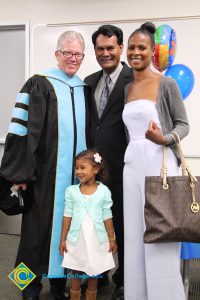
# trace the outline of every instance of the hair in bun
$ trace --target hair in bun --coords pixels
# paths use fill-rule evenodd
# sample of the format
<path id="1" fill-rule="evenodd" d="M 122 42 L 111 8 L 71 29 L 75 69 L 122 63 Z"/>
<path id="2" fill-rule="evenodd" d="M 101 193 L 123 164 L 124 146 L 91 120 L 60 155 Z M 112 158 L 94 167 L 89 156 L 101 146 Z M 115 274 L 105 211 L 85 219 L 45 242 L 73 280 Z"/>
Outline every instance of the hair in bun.
<path id="1" fill-rule="evenodd" d="M 130 36 L 128 40 L 129 43 L 130 38 L 132 38 L 135 34 L 140 33 L 142 33 L 148 36 L 149 36 L 151 43 L 152 50 L 155 46 L 155 43 L 154 34 L 156 30 L 156 28 L 154 24 L 150 22 L 145 22 L 147 23 L 143 23 L 140 28 L 136 29 Z"/>
<path id="2" fill-rule="evenodd" d="M 140 28 L 142 29 L 140 30 L 145 30 L 151 33 L 152 34 L 154 34 L 156 30 L 156 28 L 154 24 L 150 22 L 145 22 L 147 23 L 142 24 Z"/>

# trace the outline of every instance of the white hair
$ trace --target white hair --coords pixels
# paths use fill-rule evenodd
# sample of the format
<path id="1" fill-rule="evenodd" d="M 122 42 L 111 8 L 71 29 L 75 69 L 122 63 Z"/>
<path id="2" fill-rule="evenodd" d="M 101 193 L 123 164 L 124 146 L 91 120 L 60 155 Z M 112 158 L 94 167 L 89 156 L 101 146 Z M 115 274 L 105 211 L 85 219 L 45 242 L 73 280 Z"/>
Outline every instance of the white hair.
<path id="1" fill-rule="evenodd" d="M 80 43 L 84 52 L 85 48 L 85 44 L 84 40 L 82 36 L 79 32 L 73 31 L 65 31 L 58 39 L 57 46 L 57 50 L 60 50 L 62 46 L 62 44 L 64 41 L 68 41 L 70 42 L 76 40 L 78 40 Z"/>

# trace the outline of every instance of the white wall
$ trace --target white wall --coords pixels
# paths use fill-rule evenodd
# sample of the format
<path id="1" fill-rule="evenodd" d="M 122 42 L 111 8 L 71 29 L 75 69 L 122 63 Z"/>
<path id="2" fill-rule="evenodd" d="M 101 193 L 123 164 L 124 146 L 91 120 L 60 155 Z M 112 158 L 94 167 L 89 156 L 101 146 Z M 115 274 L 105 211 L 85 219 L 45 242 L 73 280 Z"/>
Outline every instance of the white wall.
<path id="1" fill-rule="evenodd" d="M 95 0 L 25 0 L 17 0 L 9 1 L 0 0 L 0 18 L 1 22 L 30 21 L 30 30 L 35 24 L 42 23 L 68 23 L 95 22 L 108 21 L 108 23 L 113 23 L 111 21 L 122 20 L 146 19 L 150 20 L 154 18 L 176 17 L 180 17 L 200 15 L 200 0 L 181 0 L 183 1 L 175 0 L 163 1 L 159 0 L 103 0 L 99 1 Z M 195 174 L 200 174 L 200 159 L 193 159 L 189 159 L 189 163 Z"/>
<path id="2" fill-rule="evenodd" d="M 155 0 L 103 0 L 99 1 L 95 0 L 18 0 L 9 1 L 0 0 L 0 20 L 30 20 L 31 27 L 32 26 L 37 23 L 63 23 L 76 22 L 74 23 L 93 21 L 104 21 L 136 19 L 170 17 L 200 15 L 200 0 L 182 0 L 181 2 L 178 0 L 169 0 L 167 1 Z"/>

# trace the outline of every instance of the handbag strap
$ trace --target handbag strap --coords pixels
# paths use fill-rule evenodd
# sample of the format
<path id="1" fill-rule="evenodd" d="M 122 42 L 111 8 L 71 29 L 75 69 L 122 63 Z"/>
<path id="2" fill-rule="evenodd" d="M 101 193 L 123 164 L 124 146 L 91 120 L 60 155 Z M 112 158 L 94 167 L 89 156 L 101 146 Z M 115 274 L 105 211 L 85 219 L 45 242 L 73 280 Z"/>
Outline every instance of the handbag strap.
<path id="1" fill-rule="evenodd" d="M 185 176 L 189 176 L 191 182 L 196 182 L 197 180 L 195 176 L 192 173 L 188 165 L 183 153 L 180 141 L 180 139 L 179 135 L 175 132 L 174 131 L 171 135 L 173 138 L 179 154 L 181 162 L 182 174 Z M 163 160 L 161 172 L 161 176 L 163 179 L 163 189 L 168 189 L 167 176 L 167 147 L 165 146 L 163 146 Z"/>
<path id="2" fill-rule="evenodd" d="M 190 180 L 190 185 L 192 194 L 192 198 L 191 211 L 194 213 L 198 213 L 200 209 L 200 207 L 198 203 L 196 202 L 195 193 L 195 183 L 197 182 L 197 178 L 193 175 L 192 174 L 187 163 L 183 154 L 179 136 L 175 131 L 174 133 L 170 135 L 172 136 L 175 142 L 178 152 L 180 156 L 182 171 L 183 176 L 188 176 Z M 167 181 L 167 150 L 166 146 L 163 146 L 163 162 L 161 172 L 161 177 L 163 180 L 163 189 L 166 190 L 169 188 L 169 185 Z"/>
<path id="3" fill-rule="evenodd" d="M 191 181 L 192 182 L 196 182 L 197 180 L 195 176 L 193 175 L 185 158 L 183 152 L 181 144 L 179 135 L 175 132 L 174 131 L 174 135 L 176 136 L 176 146 L 180 157 L 182 170 L 182 174 L 185 176 L 189 176 Z M 173 134 L 172 135 L 173 137 Z"/>
<path id="4" fill-rule="evenodd" d="M 161 171 L 161 177 L 163 180 L 163 189 L 168 189 L 167 176 L 167 151 L 166 146 L 163 146 L 163 159 Z"/>

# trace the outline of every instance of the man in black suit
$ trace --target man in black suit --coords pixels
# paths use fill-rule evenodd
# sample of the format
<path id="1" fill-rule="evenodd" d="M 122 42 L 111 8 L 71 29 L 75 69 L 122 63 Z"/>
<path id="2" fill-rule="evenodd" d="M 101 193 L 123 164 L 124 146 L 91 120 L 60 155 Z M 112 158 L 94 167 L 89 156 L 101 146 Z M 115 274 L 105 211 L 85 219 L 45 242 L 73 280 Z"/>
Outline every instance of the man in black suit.
<path id="1" fill-rule="evenodd" d="M 97 148 L 99 152 L 103 155 L 109 165 L 111 181 L 111 188 L 113 203 L 113 219 L 118 247 L 118 258 L 119 266 L 113 277 L 116 287 L 114 298 L 120 300 L 124 298 L 123 288 L 124 284 L 124 241 L 123 218 L 123 187 L 122 183 L 124 160 L 124 155 L 127 144 L 124 125 L 122 119 L 122 113 L 124 106 L 124 88 L 133 78 L 133 72 L 124 62 L 120 62 L 120 57 L 123 50 L 123 33 L 120 28 L 110 25 L 102 25 L 97 31 L 93 33 L 92 37 L 96 58 L 102 70 L 92 74 L 84 79 L 88 85 L 90 90 L 89 102 L 91 118 L 90 122 L 90 146 Z M 107 75 L 109 75 L 109 90 L 107 102 L 102 105 L 102 94 L 104 93 L 105 83 Z"/>

